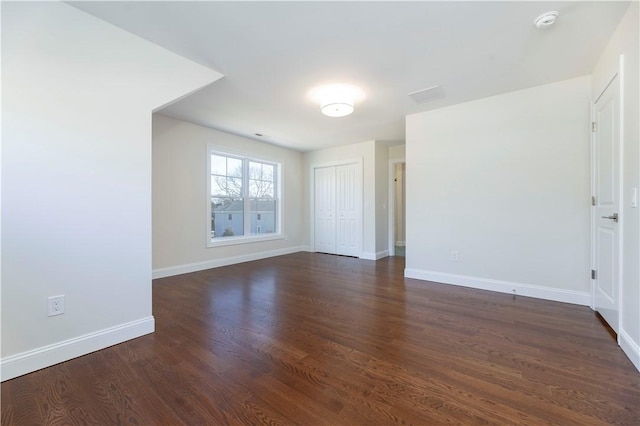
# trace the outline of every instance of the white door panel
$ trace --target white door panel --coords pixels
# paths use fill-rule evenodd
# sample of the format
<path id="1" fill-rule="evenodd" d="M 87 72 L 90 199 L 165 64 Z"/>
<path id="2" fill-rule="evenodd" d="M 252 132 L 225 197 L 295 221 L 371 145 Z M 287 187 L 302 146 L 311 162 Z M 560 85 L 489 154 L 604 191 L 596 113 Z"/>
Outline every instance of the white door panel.
<path id="1" fill-rule="evenodd" d="M 314 236 L 315 242 L 315 251 L 334 254 L 336 253 L 335 244 L 335 228 L 336 224 L 335 219 L 335 168 L 318 168 L 314 170 L 315 202 L 315 228 L 315 232 Z"/>
<path id="2" fill-rule="evenodd" d="M 359 256 L 359 236 L 361 228 L 359 222 L 359 205 L 358 188 L 359 184 L 358 174 L 359 168 L 357 164 L 351 164 L 336 167 L 336 210 L 338 225 L 336 236 L 336 253 L 344 255 Z"/>
<path id="3" fill-rule="evenodd" d="M 598 281 L 598 286 L 597 288 L 601 297 L 605 297 L 607 303 L 600 305 L 606 305 L 615 301 L 614 285 L 614 280 L 609 278 L 613 276 L 614 270 L 614 261 L 613 250 L 605 250 L 598 259 L 598 272 L 603 278 Z M 615 238 L 613 230 L 600 228 L 598 232 L 597 242 L 599 247 L 608 248 L 613 246 L 615 242 Z"/>
<path id="4" fill-rule="evenodd" d="M 314 248 L 317 252 L 355 256 L 360 256 L 360 240 L 362 232 L 361 218 L 361 177 L 360 168 L 357 163 L 343 165 L 317 168 L 314 169 L 314 202 L 314 236 L 315 240 Z"/>
<path id="5" fill-rule="evenodd" d="M 617 75 L 594 104 L 595 127 L 594 138 L 595 145 L 594 172 L 595 178 L 594 237 L 594 258 L 596 273 L 594 281 L 594 307 L 617 334 L 619 323 L 619 230 L 620 224 L 617 219 L 620 209 L 620 182 L 619 171 L 620 164 L 619 79 Z"/>

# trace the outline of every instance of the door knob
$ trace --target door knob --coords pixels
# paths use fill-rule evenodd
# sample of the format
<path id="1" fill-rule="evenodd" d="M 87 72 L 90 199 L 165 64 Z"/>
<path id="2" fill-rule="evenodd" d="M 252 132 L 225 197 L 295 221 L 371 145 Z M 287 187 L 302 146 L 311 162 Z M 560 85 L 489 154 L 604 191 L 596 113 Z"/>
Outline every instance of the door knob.
<path id="1" fill-rule="evenodd" d="M 614 222 L 618 222 L 618 213 L 614 213 L 613 215 L 607 216 L 602 216 L 602 218 L 613 220 Z"/>

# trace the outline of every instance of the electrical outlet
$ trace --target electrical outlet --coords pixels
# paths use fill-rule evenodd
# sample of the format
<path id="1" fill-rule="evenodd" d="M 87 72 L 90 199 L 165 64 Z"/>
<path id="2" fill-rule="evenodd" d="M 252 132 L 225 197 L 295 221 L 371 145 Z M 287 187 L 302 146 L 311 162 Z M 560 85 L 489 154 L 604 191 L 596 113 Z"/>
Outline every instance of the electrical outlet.
<path id="1" fill-rule="evenodd" d="M 458 261 L 458 251 L 456 250 L 451 250 L 450 255 L 450 260 L 453 261 Z"/>
<path id="2" fill-rule="evenodd" d="M 64 295 L 60 295 L 58 296 L 53 296 L 48 298 L 48 317 L 64 314 L 65 309 L 64 300 Z"/>

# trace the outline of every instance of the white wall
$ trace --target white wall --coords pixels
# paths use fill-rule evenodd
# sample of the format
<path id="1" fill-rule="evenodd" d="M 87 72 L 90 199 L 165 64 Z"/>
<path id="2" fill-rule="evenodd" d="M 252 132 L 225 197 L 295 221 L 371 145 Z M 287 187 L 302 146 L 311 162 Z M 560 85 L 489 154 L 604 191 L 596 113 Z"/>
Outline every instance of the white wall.
<path id="1" fill-rule="evenodd" d="M 400 144 L 402 145 L 397 145 L 389 146 L 389 150 L 388 154 L 390 160 L 404 160 L 405 158 L 405 154 L 406 148 L 405 144 Z"/>
<path id="2" fill-rule="evenodd" d="M 303 243 L 307 232 L 302 226 L 303 195 L 302 168 L 302 154 L 298 152 L 155 114 L 153 120 L 153 261 L 154 277 L 162 277 L 308 249 Z M 207 248 L 207 199 L 206 184 L 207 180 L 206 161 L 208 144 L 212 144 L 219 150 L 281 163 L 283 175 L 282 215 L 283 239 Z"/>
<path id="3" fill-rule="evenodd" d="M 640 371 L 640 220 L 639 209 L 631 207 L 631 195 L 633 188 L 640 188 L 640 133 L 639 128 L 640 104 L 639 29 L 639 2 L 633 2 L 608 44 L 594 69 L 592 81 L 592 98 L 602 89 L 604 83 L 619 66 L 619 55 L 624 54 L 624 118 L 624 123 L 622 144 L 624 158 L 623 163 L 622 204 L 623 230 L 622 305 L 622 316 L 619 328 L 619 340 L 622 347 Z"/>
<path id="4" fill-rule="evenodd" d="M 54 2 L 2 2 L 2 145 L 2 361 L 2 381 L 7 379 L 154 331 L 151 303 L 151 110 L 220 78 L 220 74 L 189 61 L 97 19 L 66 4 Z M 65 314 L 47 317 L 47 297 L 65 294 Z"/>
<path id="5" fill-rule="evenodd" d="M 589 238 L 589 119 L 590 77 L 582 77 L 412 115 L 407 117 L 406 144 L 407 172 L 406 275 L 410 277 L 508 292 L 582 304 L 589 304 Z M 458 250 L 459 261 L 450 261 L 451 250 Z"/>

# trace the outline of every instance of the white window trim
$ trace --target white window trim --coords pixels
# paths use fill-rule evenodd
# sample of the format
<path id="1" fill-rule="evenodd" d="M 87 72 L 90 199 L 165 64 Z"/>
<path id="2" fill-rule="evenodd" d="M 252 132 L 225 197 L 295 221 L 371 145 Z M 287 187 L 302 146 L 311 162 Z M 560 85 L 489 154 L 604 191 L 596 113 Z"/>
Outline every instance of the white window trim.
<path id="1" fill-rule="evenodd" d="M 268 159 L 258 158 L 241 154 L 233 151 L 225 151 L 211 144 L 207 145 L 206 159 L 207 163 L 206 172 L 206 244 L 207 248 L 211 248 L 225 246 L 259 242 L 277 240 L 285 238 L 282 227 L 284 222 L 282 185 L 282 163 Z M 277 232 L 263 235 L 251 235 L 233 236 L 215 239 L 211 237 L 211 216 L 212 212 L 211 205 L 211 155 L 213 154 L 275 165 L 276 171 L 276 175 L 274 185 L 277 197 L 276 218 L 276 228 Z M 244 230 L 250 229 L 250 217 L 244 217 Z"/>

